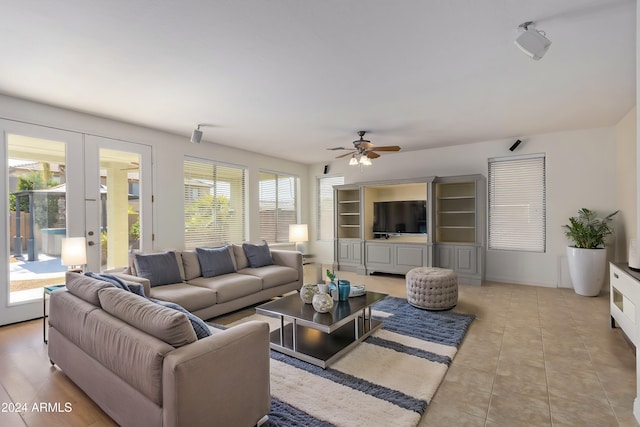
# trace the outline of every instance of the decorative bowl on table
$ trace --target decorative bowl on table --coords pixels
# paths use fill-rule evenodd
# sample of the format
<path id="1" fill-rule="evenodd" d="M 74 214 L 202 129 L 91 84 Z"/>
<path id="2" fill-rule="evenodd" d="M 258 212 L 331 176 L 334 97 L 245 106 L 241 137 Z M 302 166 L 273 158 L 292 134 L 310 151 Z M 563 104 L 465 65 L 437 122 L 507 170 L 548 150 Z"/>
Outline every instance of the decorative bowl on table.
<path id="1" fill-rule="evenodd" d="M 300 292 L 300 297 L 302 301 L 306 304 L 311 304 L 314 295 L 319 292 L 318 289 L 318 285 L 316 284 L 305 284 L 301 287 Z"/>
<path id="2" fill-rule="evenodd" d="M 321 313 L 325 313 L 329 311 L 333 308 L 334 302 L 332 297 L 327 293 L 317 293 L 313 295 L 312 302 L 313 307 L 316 311 Z"/>

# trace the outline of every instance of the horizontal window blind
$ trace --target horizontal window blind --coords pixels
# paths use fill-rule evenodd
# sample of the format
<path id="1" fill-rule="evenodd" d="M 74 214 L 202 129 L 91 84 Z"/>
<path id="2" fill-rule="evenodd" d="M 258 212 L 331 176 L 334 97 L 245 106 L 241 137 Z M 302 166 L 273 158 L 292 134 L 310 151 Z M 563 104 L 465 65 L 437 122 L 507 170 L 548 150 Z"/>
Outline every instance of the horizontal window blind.
<path id="1" fill-rule="evenodd" d="M 245 192 L 246 168 L 217 164 L 203 160 L 184 159 L 184 207 L 185 229 L 185 248 L 191 249 L 197 247 L 214 246 L 223 242 L 240 243 L 245 240 Z"/>
<path id="2" fill-rule="evenodd" d="M 335 176 L 333 177 L 322 177 L 318 179 L 317 223 L 317 240 L 332 240 L 334 236 L 334 186 L 344 184 L 344 176 Z"/>
<path id="3" fill-rule="evenodd" d="M 489 186 L 488 190 L 489 200 L 489 249 L 540 252 L 546 252 L 546 193 L 545 160 L 544 154 L 514 158 L 489 159 Z"/>
<path id="4" fill-rule="evenodd" d="M 297 178 L 293 176 L 267 172 L 260 172 L 259 177 L 259 195 L 260 239 L 265 240 L 270 243 L 288 242 L 289 224 L 297 224 Z"/>

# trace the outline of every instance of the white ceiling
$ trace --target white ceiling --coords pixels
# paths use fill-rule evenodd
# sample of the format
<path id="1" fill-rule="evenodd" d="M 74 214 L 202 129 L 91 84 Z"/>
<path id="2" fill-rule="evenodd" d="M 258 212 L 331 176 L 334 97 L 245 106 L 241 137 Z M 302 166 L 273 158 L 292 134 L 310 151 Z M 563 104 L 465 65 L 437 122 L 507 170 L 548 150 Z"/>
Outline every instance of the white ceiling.
<path id="1" fill-rule="evenodd" d="M 515 139 L 548 132 L 613 125 L 635 105 L 635 1 L 631 0 L 316 0 L 63 0 L 3 0 L 0 11 L 0 93 L 100 115 L 184 135 L 186 145 L 197 122 L 215 125 L 204 129 L 203 140 L 307 163 L 328 161 L 340 153 L 325 150 L 336 146 L 350 147 L 359 129 L 372 131 L 366 136 L 377 145 L 402 145 L 403 151 L 497 139 Z M 544 58 L 534 62 L 514 45 L 518 25 L 532 19 L 553 43 Z"/>

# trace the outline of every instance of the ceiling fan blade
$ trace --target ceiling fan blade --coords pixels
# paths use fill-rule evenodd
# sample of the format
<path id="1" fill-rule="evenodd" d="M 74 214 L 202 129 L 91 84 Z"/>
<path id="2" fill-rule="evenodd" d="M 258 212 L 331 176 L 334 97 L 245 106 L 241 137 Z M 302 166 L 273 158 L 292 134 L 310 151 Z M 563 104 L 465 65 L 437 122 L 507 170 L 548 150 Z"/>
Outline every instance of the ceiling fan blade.
<path id="1" fill-rule="evenodd" d="M 373 151 L 367 151 L 367 157 L 370 159 L 374 159 L 379 157 L 381 156 Z"/>
<path id="2" fill-rule="evenodd" d="M 362 141 L 356 141 L 358 144 L 356 146 L 363 149 L 370 149 L 375 145 L 369 141 L 364 140 Z"/>
<path id="3" fill-rule="evenodd" d="M 396 151 L 400 151 L 401 148 L 398 146 L 382 146 L 378 147 L 374 147 L 369 150 L 376 151 L 391 151 L 395 152 Z"/>
<path id="4" fill-rule="evenodd" d="M 332 151 L 341 150 L 351 150 L 352 148 L 337 147 L 331 147 L 333 148 L 328 148 L 326 149 Z"/>
<path id="5" fill-rule="evenodd" d="M 336 159 L 345 157 L 351 155 L 352 155 L 356 152 L 347 152 L 347 153 L 337 156 Z"/>

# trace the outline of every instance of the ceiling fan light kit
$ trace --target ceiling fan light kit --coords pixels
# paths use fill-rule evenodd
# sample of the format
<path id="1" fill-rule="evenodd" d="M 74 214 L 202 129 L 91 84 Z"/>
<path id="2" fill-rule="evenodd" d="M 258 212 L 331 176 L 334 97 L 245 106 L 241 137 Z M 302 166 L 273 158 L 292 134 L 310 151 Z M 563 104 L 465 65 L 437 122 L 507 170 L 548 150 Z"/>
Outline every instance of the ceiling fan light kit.
<path id="1" fill-rule="evenodd" d="M 328 148 L 328 150 L 349 150 L 350 152 L 337 156 L 336 158 L 340 158 L 348 156 L 351 156 L 348 164 L 352 166 L 368 166 L 372 164 L 371 160 L 381 156 L 376 151 L 396 152 L 401 150 L 399 146 L 387 146 L 375 147 L 375 145 L 368 140 L 363 139 L 366 131 L 358 131 L 359 139 L 354 141 L 353 140 L 354 149 L 339 147 Z"/>
<path id="2" fill-rule="evenodd" d="M 546 36 L 544 31 L 536 29 L 534 22 L 528 21 L 519 25 L 518 29 L 524 30 L 516 39 L 514 42 L 523 52 L 535 60 L 539 60 L 544 56 L 551 44 L 551 41 Z"/>

